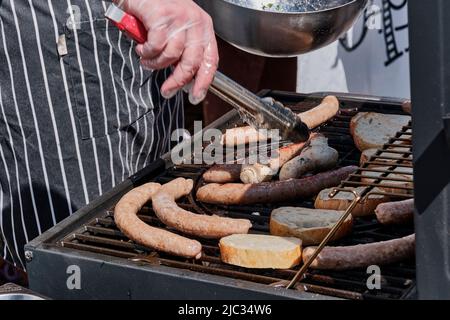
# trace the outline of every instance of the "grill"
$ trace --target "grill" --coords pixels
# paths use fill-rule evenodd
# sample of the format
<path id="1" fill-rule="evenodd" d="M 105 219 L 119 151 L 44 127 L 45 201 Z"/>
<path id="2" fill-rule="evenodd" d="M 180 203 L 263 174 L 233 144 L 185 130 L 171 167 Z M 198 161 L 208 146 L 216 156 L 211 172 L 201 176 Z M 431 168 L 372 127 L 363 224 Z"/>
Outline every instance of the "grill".
<path id="1" fill-rule="evenodd" d="M 292 289 L 278 288 L 272 285 L 281 281 L 292 280 L 298 272 L 298 268 L 287 270 L 253 270 L 227 265 L 221 262 L 217 240 L 196 239 L 203 244 L 204 254 L 200 260 L 189 260 L 155 252 L 130 241 L 117 229 L 113 217 L 113 208 L 119 197 L 134 186 L 150 180 L 165 183 L 177 177 L 192 178 L 196 183 L 193 193 L 178 202 L 181 207 L 194 212 L 250 219 L 253 224 L 252 233 L 269 234 L 269 217 L 273 208 L 288 205 L 313 207 L 313 199 L 306 199 L 273 205 L 241 206 L 227 206 L 207 205 L 196 201 L 194 195 L 197 188 L 203 184 L 201 177 L 207 166 L 199 165 L 174 166 L 166 159 L 153 164 L 127 181 L 29 244 L 26 249 L 31 288 L 53 298 L 83 298 L 87 294 L 91 298 L 266 298 L 286 298 L 301 299 L 324 298 L 365 299 L 407 299 L 415 296 L 415 261 L 409 261 L 382 267 L 381 290 L 369 290 L 366 284 L 369 274 L 363 269 L 344 271 L 328 271 L 308 270 L 300 282 Z M 372 195 L 375 187 L 389 188 L 389 192 L 382 192 L 398 200 L 413 197 L 412 186 L 399 186 L 396 182 L 412 182 L 411 126 L 406 126 L 354 174 L 337 188 L 336 192 L 348 192 L 349 187 L 366 186 L 360 197 Z M 329 138 L 329 144 L 340 152 L 340 166 L 359 165 L 360 153 L 355 147 L 349 131 L 349 122 L 356 113 L 362 111 L 402 114 L 402 101 L 353 96 L 340 96 L 342 113 L 317 130 Z M 388 240 L 405 236 L 413 233 L 413 226 L 382 226 L 373 217 L 356 219 L 352 234 L 332 245 L 354 245 Z M 266 91 L 260 95 L 270 95 L 298 112 L 304 111 L 317 104 L 325 94 L 305 95 Z M 69 290 L 66 285 L 67 268 L 72 265 L 79 266 L 83 277 L 90 279 L 83 290 Z M 138 216 L 148 224 L 167 229 L 155 216 L 150 206 L 145 206 Z M 233 126 L 238 122 L 237 114 L 231 112 L 211 126 L 222 129 Z M 45 271 L 46 267 L 60 265 L 61 273 L 49 276 Z M 406 170 L 405 178 L 392 177 L 392 173 L 402 169 Z M 373 179 L 364 182 L 360 179 L 368 176 Z"/>
<path id="2" fill-rule="evenodd" d="M 414 197 L 413 177 L 412 138 L 412 128 L 410 123 L 404 127 L 381 148 L 362 165 L 357 172 L 353 174 L 337 188 L 334 190 L 337 192 L 351 192 L 351 188 L 360 187 L 366 187 L 360 195 L 363 198 L 371 195 L 385 195 L 392 198 L 401 198 L 410 199 Z M 381 192 L 373 192 L 374 188 L 379 188 L 389 191 Z M 403 177 L 395 177 L 399 174 Z"/>

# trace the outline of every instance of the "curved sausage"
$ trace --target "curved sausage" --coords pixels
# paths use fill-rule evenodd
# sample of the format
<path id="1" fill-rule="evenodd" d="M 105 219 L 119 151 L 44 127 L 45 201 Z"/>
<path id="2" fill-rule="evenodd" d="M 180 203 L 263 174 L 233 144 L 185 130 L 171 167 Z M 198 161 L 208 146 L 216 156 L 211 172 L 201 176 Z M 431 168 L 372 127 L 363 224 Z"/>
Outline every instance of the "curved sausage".
<path id="1" fill-rule="evenodd" d="M 403 238 L 380 242 L 342 247 L 325 247 L 313 262 L 310 267 L 315 269 L 332 270 L 342 270 L 366 267 L 372 265 L 381 265 L 390 264 L 408 259 L 414 257 L 415 251 L 415 234 Z M 315 251 L 316 247 L 309 247 L 304 249 L 302 254 L 304 262 L 308 261 Z"/>
<path id="2" fill-rule="evenodd" d="M 322 100 L 321 104 L 314 108 L 305 112 L 299 114 L 302 121 L 311 129 L 313 129 L 325 123 L 331 119 L 336 116 L 339 111 L 339 103 L 338 99 L 334 96 L 327 96 Z"/>
<path id="3" fill-rule="evenodd" d="M 293 200 L 299 198 L 307 198 L 316 195 L 322 190 L 326 188 L 337 186 L 351 174 L 355 172 L 358 168 L 355 166 L 348 166 L 332 171 L 317 174 L 317 175 L 301 179 L 292 179 L 284 181 L 267 182 L 256 184 L 243 184 L 233 183 L 221 185 L 219 184 L 208 184 L 198 189 L 196 197 L 199 201 L 212 204 L 237 205 L 279 202 Z"/>
<path id="4" fill-rule="evenodd" d="M 225 183 L 236 182 L 240 180 L 240 176 L 242 165 L 240 164 L 217 164 L 210 168 L 203 174 L 203 178 L 205 182 L 210 183 Z"/>
<path id="5" fill-rule="evenodd" d="M 117 226 L 128 238 L 146 247 L 178 256 L 189 258 L 193 258 L 200 259 L 202 248 L 200 242 L 186 238 L 164 230 L 150 226 L 138 218 L 137 214 L 140 210 L 156 193 L 160 189 L 161 185 L 156 183 L 148 183 L 132 190 L 123 196 L 116 205 L 114 211 L 114 218 Z"/>
<path id="6" fill-rule="evenodd" d="M 326 122 L 336 116 L 339 111 L 339 100 L 334 96 L 327 96 L 322 100 L 321 104 L 314 108 L 305 112 L 297 114 L 301 120 L 311 129 L 315 128 Z M 222 137 L 222 144 L 228 146 L 233 146 L 241 144 L 255 143 L 263 140 L 267 140 L 268 136 L 262 133 L 265 131 L 258 131 L 248 125 L 244 127 L 239 127 L 226 130 Z"/>
<path id="7" fill-rule="evenodd" d="M 386 225 L 391 224 L 403 224 L 408 223 L 413 221 L 414 217 L 414 199 L 410 199 L 402 201 L 396 202 L 391 202 L 379 204 L 375 210 L 375 213 L 379 222 Z"/>
<path id="8" fill-rule="evenodd" d="M 158 192 L 153 196 L 152 204 L 154 211 L 158 217 L 163 223 L 184 233 L 204 238 L 217 239 L 234 234 L 246 234 L 252 226 L 251 222 L 246 219 L 237 219 L 215 216 L 195 214 L 181 208 L 176 204 L 175 200 L 189 194 L 193 187 L 193 181 L 182 178 L 178 178 L 162 186 Z"/>

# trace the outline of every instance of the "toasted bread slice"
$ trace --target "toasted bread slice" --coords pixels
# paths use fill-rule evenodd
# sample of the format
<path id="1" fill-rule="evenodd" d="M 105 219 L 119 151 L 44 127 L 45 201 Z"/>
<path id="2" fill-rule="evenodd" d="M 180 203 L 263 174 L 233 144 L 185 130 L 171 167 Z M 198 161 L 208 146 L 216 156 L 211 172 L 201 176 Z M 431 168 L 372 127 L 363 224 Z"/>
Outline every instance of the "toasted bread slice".
<path id="1" fill-rule="evenodd" d="M 315 209 L 342 210 L 346 210 L 350 205 L 355 198 L 352 193 L 342 192 L 337 193 L 333 199 L 328 196 L 333 189 L 331 188 L 322 190 L 316 198 L 315 203 Z M 379 204 L 390 201 L 388 197 L 381 195 L 371 195 L 365 200 L 356 205 L 352 212 L 352 216 L 356 217 L 373 215 L 376 208 Z M 366 187 L 359 187 L 354 189 L 360 195 Z M 373 192 L 382 191 L 379 189 L 375 188 Z"/>
<path id="2" fill-rule="evenodd" d="M 320 243 L 326 236 L 340 218 L 345 211 L 327 210 L 320 210 L 296 207 L 282 207 L 272 211 L 270 222 L 270 231 L 272 235 L 283 236 L 292 236 L 301 239 L 304 246 L 315 245 Z M 351 214 L 331 240 L 337 240 L 345 236 L 351 232 L 353 223 Z"/>
<path id="3" fill-rule="evenodd" d="M 409 123 L 412 117 L 401 115 L 392 115 L 370 112 L 361 112 L 351 119 L 350 130 L 357 148 L 361 151 L 373 148 L 378 149 L 388 142 L 390 138 L 394 136 L 398 132 Z"/>
<path id="4" fill-rule="evenodd" d="M 301 261 L 302 241 L 297 238 L 290 238 L 265 235 L 246 234 L 244 235 L 233 235 L 222 238 L 219 244 L 221 256 L 221 260 L 226 263 L 247 268 L 287 269 L 297 265 Z"/>

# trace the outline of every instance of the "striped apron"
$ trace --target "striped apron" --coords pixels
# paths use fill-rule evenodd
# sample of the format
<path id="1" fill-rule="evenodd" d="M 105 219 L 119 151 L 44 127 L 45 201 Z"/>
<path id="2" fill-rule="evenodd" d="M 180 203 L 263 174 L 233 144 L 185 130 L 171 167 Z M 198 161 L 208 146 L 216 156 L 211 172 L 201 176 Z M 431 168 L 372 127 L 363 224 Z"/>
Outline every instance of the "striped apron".
<path id="1" fill-rule="evenodd" d="M 20 267 L 24 267 L 23 248 L 26 243 L 142 168 L 170 149 L 170 133 L 183 125 L 183 103 L 181 94 L 167 101 L 160 94 L 160 87 L 169 74 L 170 70 L 150 72 L 141 68 L 132 42 L 121 33 L 103 17 L 109 2 L 97 0 L 0 0 L 0 242 L 0 256 Z"/>

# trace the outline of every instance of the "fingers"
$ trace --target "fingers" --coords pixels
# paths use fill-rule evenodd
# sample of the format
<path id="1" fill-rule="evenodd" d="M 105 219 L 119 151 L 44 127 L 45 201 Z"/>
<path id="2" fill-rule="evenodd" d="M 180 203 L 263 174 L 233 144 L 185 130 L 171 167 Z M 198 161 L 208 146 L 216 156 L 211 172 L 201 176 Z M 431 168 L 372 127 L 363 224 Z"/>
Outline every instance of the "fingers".
<path id="1" fill-rule="evenodd" d="M 202 62 L 196 76 L 194 85 L 190 93 L 190 102 L 195 105 L 204 100 L 207 94 L 210 85 L 213 81 L 216 72 L 218 67 L 219 59 L 217 43 L 215 37 L 212 37 L 210 42 L 205 49 Z"/>
<path id="2" fill-rule="evenodd" d="M 218 50 L 211 18 L 198 6 L 193 1 L 179 0 L 125 0 L 125 9 L 127 9 L 144 23 L 148 31 L 147 43 L 137 45 L 135 49 L 137 54 L 141 57 L 141 63 L 144 68 L 153 70 L 166 68 L 172 65 L 176 65 L 172 74 L 162 86 L 161 93 L 166 98 L 171 98 L 182 88 L 191 83 L 189 97 L 192 103 L 197 104 L 205 98 L 210 84 L 213 80 L 218 64 Z"/>
<path id="3" fill-rule="evenodd" d="M 179 61 L 183 53 L 186 35 L 185 36 L 185 32 L 180 32 L 173 37 L 168 43 L 165 47 L 160 54 L 155 57 L 146 55 L 145 54 L 141 55 L 141 63 L 143 67 L 150 70 L 167 68 L 168 67 Z"/>
<path id="4" fill-rule="evenodd" d="M 167 91 L 171 94 L 181 89 L 192 81 L 200 67 L 204 53 L 205 42 L 206 44 L 209 39 L 205 37 L 205 33 L 203 29 L 204 24 L 200 22 L 194 25 L 193 25 L 186 29 L 186 39 L 184 51 L 179 62 L 175 68 L 173 73 L 167 81 L 163 84 L 162 88 L 163 96 Z"/>
<path id="5" fill-rule="evenodd" d="M 162 26 L 157 29 L 151 30 L 148 34 L 147 41 L 143 44 L 136 46 L 135 50 L 138 55 L 143 59 L 153 59 L 160 55 L 165 48 L 168 42 L 168 32 L 166 27 Z"/>
<path id="6" fill-rule="evenodd" d="M 200 46 L 193 46 L 185 49 L 182 56 L 180 61 L 174 70 L 172 74 L 164 83 L 161 89 L 161 94 L 166 98 L 170 98 L 175 95 L 177 91 L 181 89 L 192 81 L 200 66 L 203 54 L 203 48 Z"/>

